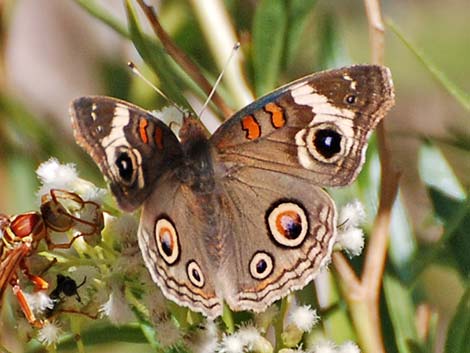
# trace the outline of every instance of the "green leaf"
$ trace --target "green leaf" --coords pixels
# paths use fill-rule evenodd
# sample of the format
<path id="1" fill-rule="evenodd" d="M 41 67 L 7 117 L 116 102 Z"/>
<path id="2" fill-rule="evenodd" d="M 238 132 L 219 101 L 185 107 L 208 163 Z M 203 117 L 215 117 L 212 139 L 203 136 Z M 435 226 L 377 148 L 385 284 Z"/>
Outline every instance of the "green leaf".
<path id="1" fill-rule="evenodd" d="M 107 11 L 103 8 L 98 5 L 95 0 L 75 0 L 75 2 L 85 10 L 92 16 L 106 24 L 113 29 L 118 33 L 124 37 L 129 38 L 129 34 L 124 25 L 120 23 L 117 19 L 109 15 L 109 11 Z"/>
<path id="2" fill-rule="evenodd" d="M 397 348 L 400 353 L 412 353 L 407 343 L 411 340 L 414 341 L 418 341 L 416 329 L 414 322 L 414 313 L 415 309 L 411 297 L 411 291 L 405 287 L 396 279 L 387 274 L 384 278 L 384 293 L 386 300 L 388 310 L 392 323 L 396 339 Z"/>
<path id="3" fill-rule="evenodd" d="M 394 22 L 389 19 L 386 22 L 389 27 L 392 31 L 405 45 L 417 58 L 432 75 L 467 111 L 470 111 L 470 96 L 450 80 L 448 76 L 433 63 L 418 47 L 405 37 L 403 33 Z"/>
<path id="4" fill-rule="evenodd" d="M 445 353 L 468 353 L 470 345 L 470 287 L 468 287 L 465 292 L 456 310 L 456 312 L 449 326 L 447 334 L 447 338 L 445 346 Z"/>
<path id="5" fill-rule="evenodd" d="M 288 15 L 285 42 L 285 52 L 284 56 L 286 65 L 290 64 L 296 55 L 302 39 L 301 35 L 307 23 L 308 17 L 311 13 L 313 8 L 318 0 L 292 0 L 287 2 L 287 11 Z"/>
<path id="6" fill-rule="evenodd" d="M 470 278 L 470 258 L 468 254 L 470 247 L 470 237 L 467 235 L 470 228 L 470 197 L 463 201 L 457 200 L 450 197 L 436 189 L 430 188 L 430 195 L 437 214 L 445 223 L 445 231 L 442 240 L 452 253 L 452 258 L 456 261 L 458 270 L 466 279 Z"/>
<path id="7" fill-rule="evenodd" d="M 260 96 L 274 89 L 276 85 L 281 65 L 284 41 L 287 21 L 286 12 L 286 2 L 283 0 L 262 0 L 258 6 L 254 17 L 253 30 L 253 61 L 255 81 L 255 87 L 256 95 Z"/>

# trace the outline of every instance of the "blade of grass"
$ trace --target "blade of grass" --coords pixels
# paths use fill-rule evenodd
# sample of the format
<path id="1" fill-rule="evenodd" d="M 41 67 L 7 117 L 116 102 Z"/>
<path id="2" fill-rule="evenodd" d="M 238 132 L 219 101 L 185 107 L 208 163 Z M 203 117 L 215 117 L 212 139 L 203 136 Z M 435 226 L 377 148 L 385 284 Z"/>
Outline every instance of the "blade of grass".
<path id="1" fill-rule="evenodd" d="M 282 0 L 263 0 L 258 6 L 255 14 L 253 26 L 253 61 L 255 80 L 255 85 L 256 95 L 260 96 L 274 89 L 276 85 L 281 65 L 287 21 L 286 10 L 286 3 Z"/>
<path id="2" fill-rule="evenodd" d="M 462 105 L 462 107 L 468 111 L 470 111 L 470 96 L 451 81 L 451 79 L 430 60 L 423 51 L 422 51 L 414 44 L 409 40 L 392 20 L 387 19 L 386 24 L 392 31 L 415 56 L 441 85 Z"/>

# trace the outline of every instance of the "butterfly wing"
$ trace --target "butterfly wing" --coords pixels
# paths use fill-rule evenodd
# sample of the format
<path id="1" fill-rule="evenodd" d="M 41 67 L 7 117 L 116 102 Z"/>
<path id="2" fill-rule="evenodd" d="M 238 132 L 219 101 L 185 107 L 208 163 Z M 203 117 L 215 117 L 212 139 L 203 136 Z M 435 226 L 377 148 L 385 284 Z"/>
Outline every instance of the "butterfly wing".
<path id="1" fill-rule="evenodd" d="M 227 173 L 238 168 L 254 168 L 258 170 L 268 170 L 301 178 L 323 186 L 339 186 L 348 184 L 355 179 L 363 163 L 369 135 L 393 104 L 394 96 L 390 72 L 387 68 L 373 65 L 358 65 L 345 68 L 316 73 L 289 84 L 247 106 L 222 125 L 210 138 L 217 151 L 218 162 L 223 165 Z"/>
<path id="2" fill-rule="evenodd" d="M 75 139 L 95 161 L 104 175 L 108 179 L 111 189 L 121 208 L 127 211 L 131 211 L 140 206 L 152 190 L 152 187 L 165 170 L 178 162 L 182 152 L 180 143 L 169 127 L 148 112 L 127 102 L 108 97 L 92 96 L 78 98 L 71 103 L 70 112 Z"/>
<path id="3" fill-rule="evenodd" d="M 166 173 L 158 182 L 153 193 L 143 205 L 138 237 L 140 247 L 144 261 L 153 279 L 158 285 L 166 297 L 181 305 L 189 307 L 195 311 L 202 312 L 211 319 L 222 314 L 222 300 L 217 290 L 215 266 L 220 256 L 219 250 L 223 240 L 220 236 L 220 224 L 219 202 L 213 193 L 202 194 L 194 190 L 188 183 L 182 182 L 177 174 L 182 171 L 177 169 Z"/>
<path id="4" fill-rule="evenodd" d="M 224 299 L 233 310 L 251 310 L 257 312 L 264 311 L 266 307 L 294 290 L 301 289 L 316 277 L 322 267 L 328 262 L 336 236 L 336 209 L 333 201 L 325 191 L 306 180 L 267 171 L 262 173 L 254 169 L 242 169 L 224 181 L 227 208 L 225 217 L 230 219 L 230 240 L 226 245 L 233 247 L 233 256 L 222 263 L 217 277 L 222 279 L 221 288 L 224 288 Z"/>

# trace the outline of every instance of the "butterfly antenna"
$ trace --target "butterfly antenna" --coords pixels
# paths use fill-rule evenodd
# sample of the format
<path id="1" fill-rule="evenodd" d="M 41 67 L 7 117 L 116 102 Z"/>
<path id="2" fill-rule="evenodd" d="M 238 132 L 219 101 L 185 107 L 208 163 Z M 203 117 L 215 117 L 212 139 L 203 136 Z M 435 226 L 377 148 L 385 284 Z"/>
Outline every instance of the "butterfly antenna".
<path id="1" fill-rule="evenodd" d="M 135 75 L 139 77 L 141 79 L 152 88 L 159 94 L 169 103 L 173 106 L 184 115 L 186 115 L 186 112 L 181 108 L 165 94 L 157 87 L 143 75 L 137 67 L 133 62 L 129 61 L 127 65 Z"/>
<path id="2" fill-rule="evenodd" d="M 236 42 L 232 49 L 232 50 L 222 70 L 213 86 L 213 87 L 207 98 L 198 115 L 200 118 L 207 107 L 213 96 L 219 83 L 223 76 L 225 71 L 232 59 L 235 54 L 240 47 L 240 43 Z"/>

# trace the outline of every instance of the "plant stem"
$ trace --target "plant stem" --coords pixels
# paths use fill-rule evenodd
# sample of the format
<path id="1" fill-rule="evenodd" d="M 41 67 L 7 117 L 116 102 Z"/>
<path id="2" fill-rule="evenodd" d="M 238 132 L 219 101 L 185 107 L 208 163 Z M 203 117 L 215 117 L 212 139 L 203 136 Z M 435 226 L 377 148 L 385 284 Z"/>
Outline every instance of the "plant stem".
<path id="1" fill-rule="evenodd" d="M 381 287 L 387 253 L 389 228 L 392 209 L 398 190 L 398 182 L 399 176 L 393 165 L 385 132 L 383 121 L 377 128 L 378 151 L 381 163 L 381 175 L 380 200 L 377 215 L 374 222 L 369 243 L 366 254 L 362 277 L 358 279 L 343 254 L 334 254 L 333 259 L 334 264 L 340 278 L 341 289 L 349 307 L 359 340 L 364 353 L 386 353 L 383 341 L 379 311 L 379 303 Z M 384 60 L 384 27 L 379 0 L 364 0 L 369 27 L 372 63 L 382 65 Z"/>

